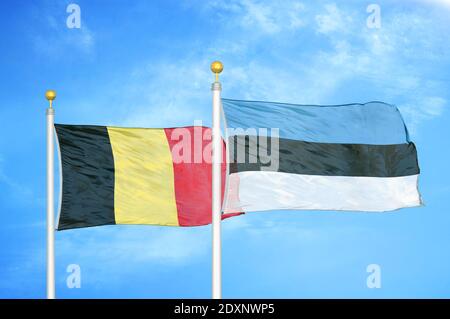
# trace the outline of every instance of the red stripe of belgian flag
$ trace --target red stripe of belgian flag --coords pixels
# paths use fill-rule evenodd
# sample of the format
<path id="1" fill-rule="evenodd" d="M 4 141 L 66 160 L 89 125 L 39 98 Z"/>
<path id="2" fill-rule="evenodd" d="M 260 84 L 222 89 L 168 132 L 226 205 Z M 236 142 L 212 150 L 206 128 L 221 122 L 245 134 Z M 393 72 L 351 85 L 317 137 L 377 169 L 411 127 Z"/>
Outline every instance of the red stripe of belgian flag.
<path id="1" fill-rule="evenodd" d="M 212 220 L 211 208 L 212 206 L 212 175 L 211 152 L 211 128 L 196 126 L 198 127 L 170 128 L 164 129 L 169 145 L 173 160 L 175 194 L 179 224 L 181 226 L 193 226 L 210 224 Z M 223 141 L 222 154 L 222 199 L 223 201 L 226 179 L 226 149 L 225 144 Z M 242 214 L 242 213 L 223 214 L 222 219 Z M 185 137 L 190 137 L 190 141 L 181 141 Z M 190 147 L 190 154 L 186 155 L 185 153 Z M 184 159 L 181 163 L 178 159 L 180 158 Z"/>

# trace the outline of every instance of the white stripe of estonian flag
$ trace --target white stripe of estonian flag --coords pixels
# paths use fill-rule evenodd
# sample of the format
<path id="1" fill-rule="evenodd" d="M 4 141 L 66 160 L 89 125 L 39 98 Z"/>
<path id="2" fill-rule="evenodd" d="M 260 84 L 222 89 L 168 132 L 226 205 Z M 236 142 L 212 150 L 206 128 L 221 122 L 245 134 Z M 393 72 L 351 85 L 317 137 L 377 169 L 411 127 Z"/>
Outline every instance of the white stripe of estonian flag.
<path id="1" fill-rule="evenodd" d="M 264 171 L 246 171 L 229 175 L 229 188 L 227 200 L 227 207 L 223 210 L 227 213 L 243 211 L 247 212 L 273 210 L 326 210 L 349 211 L 365 211 L 372 212 L 389 211 L 407 207 L 420 206 L 422 202 L 418 189 L 418 175 L 394 177 L 363 177 L 308 175 Z"/>

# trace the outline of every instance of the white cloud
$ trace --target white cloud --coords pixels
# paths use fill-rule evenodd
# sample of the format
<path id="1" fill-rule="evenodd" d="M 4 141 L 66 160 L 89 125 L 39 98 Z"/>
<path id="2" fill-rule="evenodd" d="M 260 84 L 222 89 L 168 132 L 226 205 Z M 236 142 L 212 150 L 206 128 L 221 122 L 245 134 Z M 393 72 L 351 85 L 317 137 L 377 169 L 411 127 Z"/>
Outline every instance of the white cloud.
<path id="1" fill-rule="evenodd" d="M 440 116 L 443 112 L 447 104 L 447 102 L 444 98 L 438 97 L 427 97 L 424 103 L 427 107 L 428 105 L 428 113 L 432 116 Z"/>
<path id="2" fill-rule="evenodd" d="M 417 1 L 429 4 L 437 5 L 442 6 L 446 8 L 450 8 L 450 0 L 419 0 Z"/>
<path id="3" fill-rule="evenodd" d="M 240 232 L 245 232 L 248 236 L 254 240 L 262 240 L 264 241 L 271 237 L 278 238 L 289 238 L 293 241 L 299 240 L 304 243 L 308 241 L 312 241 L 320 239 L 322 236 L 315 230 L 310 227 L 305 227 L 300 223 L 292 222 L 291 218 L 288 222 L 273 217 L 269 219 L 267 218 L 266 214 L 275 214 L 278 212 L 260 212 L 254 214 L 259 216 L 250 216 L 252 217 L 251 221 L 246 221 L 247 224 L 240 229 Z M 282 212 L 280 213 L 284 214 L 287 212 Z"/>
<path id="4" fill-rule="evenodd" d="M 147 226 L 115 226 L 84 229 L 73 231 L 66 231 L 57 233 L 56 248 L 60 257 L 64 259 L 71 258 L 77 263 L 81 263 L 85 260 L 96 258 L 100 264 L 121 264 L 126 265 L 147 262 L 176 265 L 195 262 L 196 258 L 207 253 L 210 243 L 208 230 L 204 228 L 191 228 Z"/>
<path id="5" fill-rule="evenodd" d="M 143 127 L 164 127 L 193 125 L 194 120 L 205 118 L 204 114 L 205 106 L 209 107 L 210 99 L 209 91 L 213 76 L 209 68 L 210 61 L 203 59 L 197 60 L 187 57 L 176 62 L 167 61 L 153 62 L 147 64 L 132 71 L 124 89 L 128 92 L 128 102 L 129 115 L 120 120 L 120 125 Z"/>
<path id="6" fill-rule="evenodd" d="M 68 30 L 60 29 L 61 30 L 53 29 L 54 31 L 46 35 L 38 34 L 33 37 L 33 44 L 36 51 L 42 54 L 52 56 L 62 56 L 66 50 L 71 50 L 75 49 L 79 52 L 86 54 L 90 54 L 93 52 L 95 45 L 95 38 L 93 33 L 85 26 L 80 29 L 66 29 Z M 64 28 L 63 26 L 59 26 L 59 28 Z"/>
<path id="7" fill-rule="evenodd" d="M 358 11 L 334 4 L 307 6 L 296 1 L 262 1 L 236 0 L 231 2 L 215 1 L 200 4 L 206 16 L 213 20 L 222 19 L 221 27 L 216 32 L 216 40 L 195 44 L 202 49 L 188 50 L 176 63 L 164 60 L 141 63 L 130 74 L 123 89 L 126 93 L 126 102 L 119 102 L 121 108 L 129 109 L 129 115 L 116 120 L 114 124 L 132 126 L 165 126 L 192 125 L 194 119 L 210 120 L 210 101 L 209 89 L 212 78 L 208 64 L 216 57 L 226 57 L 223 75 L 224 96 L 238 98 L 312 104 L 329 104 L 351 102 L 367 102 L 358 98 L 382 100 L 402 106 L 406 113 L 407 122 L 416 124 L 442 114 L 446 98 L 445 85 L 427 75 L 428 69 L 433 65 L 447 63 L 449 59 L 444 55 L 450 48 L 440 27 L 433 24 L 433 18 L 424 15 L 419 11 L 383 11 L 382 29 L 368 29 L 365 23 L 366 15 L 365 6 Z M 364 92 L 355 92 L 355 101 L 348 94 L 345 101 L 338 93 L 347 86 L 354 86 L 364 81 Z M 431 96 L 434 100 L 434 111 L 420 107 L 426 100 L 429 105 Z M 310 48 L 307 37 L 315 37 L 314 41 L 320 40 L 321 46 Z M 301 27 L 305 34 L 300 37 L 296 34 L 283 31 Z M 265 54 L 259 54 L 254 48 L 264 48 Z M 308 21 L 307 16 L 314 17 L 314 21 Z"/>
<path id="8" fill-rule="evenodd" d="M 259 33 L 272 35 L 283 31 L 299 29 L 305 25 L 305 21 L 303 20 L 304 6 L 301 2 L 297 1 L 287 0 L 282 1 L 278 0 L 273 1 L 237 0 L 231 1 L 216 1 L 210 2 L 205 6 L 210 10 L 219 10 L 219 15 L 228 14 L 224 19 L 228 21 L 233 21 L 233 23 L 246 28 L 255 34 Z M 230 14 L 233 17 L 230 19 Z"/>
<path id="9" fill-rule="evenodd" d="M 431 96 L 420 96 L 423 94 L 418 94 L 420 95 L 403 104 L 399 105 L 399 107 L 407 121 L 410 132 L 416 133 L 419 125 L 422 121 L 429 120 L 442 115 L 448 103 L 447 100 L 441 97 Z"/>
<path id="10" fill-rule="evenodd" d="M 344 32 L 348 29 L 348 25 L 350 24 L 352 20 L 351 16 L 345 14 L 334 4 L 327 4 L 324 8 L 326 12 L 316 15 L 315 19 L 317 24 L 317 32 L 326 34 L 334 32 Z"/>
<path id="11" fill-rule="evenodd" d="M 210 253 L 211 245 L 211 226 L 187 227 L 151 226 L 128 225 L 115 225 L 81 229 L 74 231 L 69 230 L 56 233 L 56 250 L 59 258 L 66 260 L 71 258 L 74 263 L 81 263 L 86 260 L 95 258 L 99 264 L 138 265 L 144 263 L 171 265 L 175 267 L 192 263 Z M 222 225 L 228 236 L 233 236 L 233 232 L 252 228 L 242 217 L 234 217 L 224 221 Z"/>
<path id="12" fill-rule="evenodd" d="M 303 26 L 303 22 L 301 18 L 302 11 L 304 7 L 301 3 L 294 1 L 278 1 L 266 3 L 248 0 L 244 0 L 240 2 L 244 8 L 245 12 L 244 16 L 242 18 L 242 23 L 251 28 L 258 28 L 265 33 L 272 34 L 277 33 L 285 29 L 296 29 Z"/>
<path id="13" fill-rule="evenodd" d="M 398 103 L 405 116 L 407 122 L 413 132 L 417 131 L 418 126 L 422 121 L 431 119 L 442 114 L 446 103 L 445 82 L 430 78 L 428 69 L 440 64 L 449 64 L 449 59 L 443 54 L 450 49 L 445 33 L 434 22 L 432 17 L 415 10 L 398 12 L 394 10 L 382 15 L 383 24 L 381 29 L 369 29 L 361 24 L 362 19 L 355 13 L 351 16 L 348 10 L 343 14 L 343 10 L 334 5 L 328 5 L 327 14 L 316 15 L 317 31 L 328 36 L 334 50 L 323 51 L 319 53 L 316 62 L 309 63 L 311 72 L 315 71 L 323 85 L 323 92 L 334 92 L 345 83 L 359 79 L 367 82 L 367 92 L 376 92 L 389 103 Z"/>
<path id="14" fill-rule="evenodd" d="M 28 204 L 30 203 L 39 205 L 40 207 L 44 206 L 44 198 L 38 197 L 30 187 L 17 181 L 13 178 L 9 176 L 6 172 L 4 168 L 4 164 L 5 160 L 0 153 L 0 184 L 4 185 L 9 193 L 11 201 L 12 199 L 19 203 L 24 203 Z"/>
<path id="15" fill-rule="evenodd" d="M 31 40 L 35 51 L 41 54 L 53 57 L 65 56 L 68 52 L 75 51 L 87 55 L 92 54 L 95 48 L 95 37 L 94 33 L 82 18 L 81 28 L 75 28 L 71 29 L 66 26 L 66 16 L 62 16 L 57 13 L 65 13 L 65 8 L 63 4 L 57 4 L 53 3 L 43 7 L 36 9 L 35 18 L 36 22 L 30 23 L 40 23 L 39 33 L 33 29 L 30 30 Z"/>

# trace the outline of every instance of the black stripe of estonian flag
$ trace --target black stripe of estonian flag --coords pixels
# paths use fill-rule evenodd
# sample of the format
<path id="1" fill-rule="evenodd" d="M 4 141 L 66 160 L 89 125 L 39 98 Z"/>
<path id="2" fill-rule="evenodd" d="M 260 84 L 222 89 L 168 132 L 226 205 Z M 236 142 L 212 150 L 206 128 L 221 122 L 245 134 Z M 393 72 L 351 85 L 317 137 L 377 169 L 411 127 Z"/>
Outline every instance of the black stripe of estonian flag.
<path id="1" fill-rule="evenodd" d="M 55 126 L 60 147 L 63 178 L 61 213 L 58 225 L 58 230 L 104 225 L 115 224 L 114 209 L 114 164 L 113 155 L 107 128 L 102 126 L 63 125 L 57 124 Z"/>
<path id="2" fill-rule="evenodd" d="M 266 139 L 266 136 L 260 137 L 255 144 L 256 137 L 242 136 L 231 136 L 229 146 L 235 146 L 231 153 L 233 158 L 230 167 L 230 173 L 249 171 L 260 171 L 263 166 L 265 171 L 275 171 L 287 173 L 310 175 L 341 176 L 392 177 L 405 176 L 419 174 L 419 169 L 415 145 L 411 143 L 388 145 L 348 144 L 318 143 L 279 138 L 279 165 L 269 169 L 269 159 L 265 154 L 271 155 L 271 136 L 267 138 L 267 143 L 260 144 L 260 139 Z M 237 164 L 239 149 L 245 149 L 245 162 Z"/>

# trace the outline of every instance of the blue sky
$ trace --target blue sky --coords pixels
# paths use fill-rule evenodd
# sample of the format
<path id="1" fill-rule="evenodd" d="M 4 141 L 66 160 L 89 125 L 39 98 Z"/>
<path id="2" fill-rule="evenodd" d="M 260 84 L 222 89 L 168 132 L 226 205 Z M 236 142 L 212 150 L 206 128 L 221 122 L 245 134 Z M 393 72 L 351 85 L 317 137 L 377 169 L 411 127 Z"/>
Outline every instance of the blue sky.
<path id="1" fill-rule="evenodd" d="M 267 1 L 245 0 L 220 1 L 2 1 L 0 5 L 0 89 L 1 93 L 0 120 L 0 298 L 45 298 L 45 89 L 57 90 L 56 121 L 62 123 L 157 127 L 192 125 L 196 118 L 209 126 L 211 115 L 210 83 L 214 80 L 208 66 L 213 59 L 221 59 L 226 67 L 221 77 L 224 98 L 267 100 L 306 104 L 336 104 L 379 100 L 395 104 L 400 108 L 418 149 L 421 171 L 420 186 L 426 207 L 381 214 L 296 211 L 253 213 L 223 222 L 223 294 L 225 298 L 264 297 L 284 298 L 343 297 L 377 298 L 382 297 L 450 297 L 450 248 L 449 159 L 450 40 L 450 0 L 397 1 Z M 166 298 L 209 298 L 211 281 L 210 227 L 170 228 L 147 226 L 106 226 L 56 233 L 56 289 L 58 298 Z M 73 2 L 81 7 L 81 29 L 68 29 L 66 7 Z M 368 29 L 366 8 L 373 2 L 381 7 L 381 29 Z M 70 264 L 81 265 L 81 289 L 68 289 L 66 267 Z M 381 289 L 369 289 L 366 285 L 368 264 L 381 265 Z"/>

